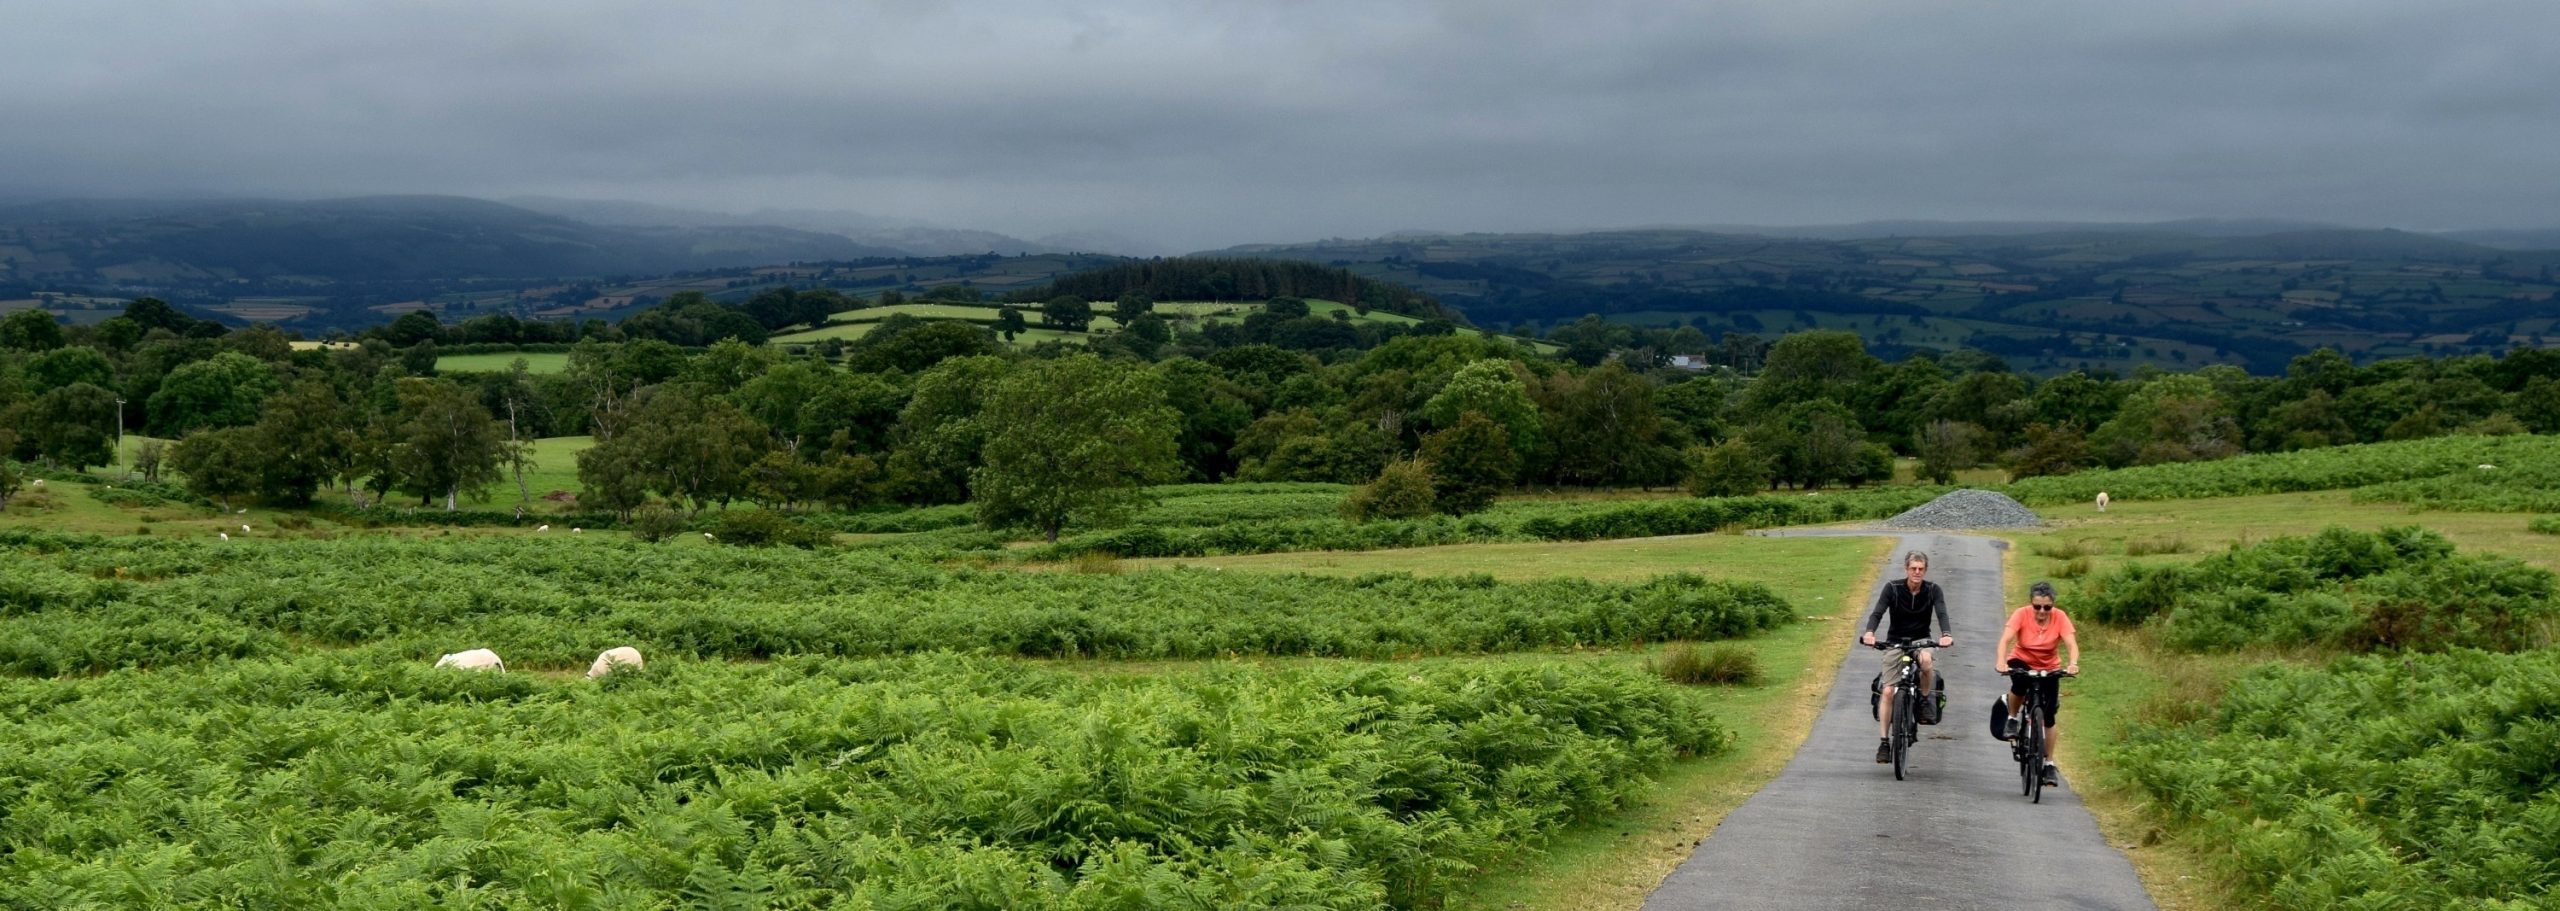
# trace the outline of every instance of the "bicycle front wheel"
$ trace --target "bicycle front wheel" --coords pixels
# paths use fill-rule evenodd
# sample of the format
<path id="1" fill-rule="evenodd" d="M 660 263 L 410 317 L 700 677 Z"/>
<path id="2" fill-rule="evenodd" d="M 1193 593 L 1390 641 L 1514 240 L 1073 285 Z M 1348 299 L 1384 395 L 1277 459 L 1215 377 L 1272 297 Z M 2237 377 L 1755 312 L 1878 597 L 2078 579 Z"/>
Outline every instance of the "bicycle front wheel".
<path id="1" fill-rule="evenodd" d="M 1891 753 L 1896 780 L 1904 780 L 1906 776 L 1908 748 L 1916 736 L 1916 723 L 1914 714 L 1917 710 L 1917 701 L 1908 697 L 1909 687 L 1905 686 L 1896 700 Z"/>
<path id="2" fill-rule="evenodd" d="M 2031 802 L 2040 804 L 2041 800 L 2044 729 L 2041 717 L 2030 717 L 2024 725 L 2029 733 L 2025 740 L 2026 746 L 2021 752 L 2020 767 L 2022 778 L 2022 793 L 2031 798 Z M 2028 713 L 2032 716 L 2035 711 L 2031 706 Z"/>

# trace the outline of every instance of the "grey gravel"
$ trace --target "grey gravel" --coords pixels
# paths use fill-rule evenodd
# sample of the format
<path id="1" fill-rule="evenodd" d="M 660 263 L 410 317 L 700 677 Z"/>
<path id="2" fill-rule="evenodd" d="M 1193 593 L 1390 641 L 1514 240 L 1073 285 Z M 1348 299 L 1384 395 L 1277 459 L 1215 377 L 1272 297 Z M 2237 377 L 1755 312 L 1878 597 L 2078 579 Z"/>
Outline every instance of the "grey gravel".
<path id="1" fill-rule="evenodd" d="M 1968 529 L 2034 527 L 2044 524 L 2039 516 L 2010 497 L 1996 492 L 1973 489 L 1959 489 L 1893 517 L 1884 523 L 1887 527 L 1903 529 Z"/>

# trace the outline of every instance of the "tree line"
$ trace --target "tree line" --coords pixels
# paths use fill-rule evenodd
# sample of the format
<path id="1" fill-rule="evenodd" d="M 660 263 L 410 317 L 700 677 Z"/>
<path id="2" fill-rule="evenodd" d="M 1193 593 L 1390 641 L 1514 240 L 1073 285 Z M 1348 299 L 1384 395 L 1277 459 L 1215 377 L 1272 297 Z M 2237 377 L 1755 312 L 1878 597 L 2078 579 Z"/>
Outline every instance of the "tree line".
<path id="1" fill-rule="evenodd" d="M 2021 476 L 2443 434 L 2560 432 L 2560 352 L 2400 359 L 2361 365 L 2325 348 L 2294 359 L 2282 376 L 2254 376 L 2225 365 L 2184 373 L 2027 377 L 1983 352 L 1922 354 L 1888 364 L 1850 332 L 1801 332 L 1766 343 L 1736 335 L 1710 343 L 1731 361 L 1698 371 L 1667 367 L 1663 349 L 1705 341 L 1696 329 L 1640 330 L 1592 321 L 1575 324 L 1567 354 L 1602 352 L 1590 365 L 1494 336 L 1406 333 L 1314 349 L 1193 332 L 1143 345 L 1127 330 L 1085 346 L 1003 347 L 988 327 L 903 318 L 841 345 L 788 351 L 731 337 L 695 348 L 658 338 L 581 334 L 556 375 L 522 368 L 442 376 L 416 352 L 437 342 L 388 328 L 347 348 L 296 351 L 281 333 L 258 327 L 209 334 L 162 303 L 144 300 L 116 319 L 150 328 L 64 327 L 37 310 L 0 319 L 0 439 L 13 459 L 75 469 L 109 462 L 118 430 L 179 441 L 154 456 L 207 498 L 301 504 L 330 489 L 366 505 L 400 493 L 449 508 L 504 491 L 525 508 L 540 494 L 522 482 L 536 437 L 592 435 L 597 445 L 577 458 L 582 510 L 716 510 L 741 501 L 789 511 L 973 501 L 989 523 L 1046 532 L 1126 512 L 1131 488 L 1156 481 L 1309 480 L 1367 485 L 1347 508 L 1359 516 L 1472 511 L 1522 487 L 1678 486 L 1713 495 L 1886 482 L 1903 455 L 1934 481 L 1989 464 Z M 1260 316 L 1268 330 L 1311 318 L 1283 308 Z"/>

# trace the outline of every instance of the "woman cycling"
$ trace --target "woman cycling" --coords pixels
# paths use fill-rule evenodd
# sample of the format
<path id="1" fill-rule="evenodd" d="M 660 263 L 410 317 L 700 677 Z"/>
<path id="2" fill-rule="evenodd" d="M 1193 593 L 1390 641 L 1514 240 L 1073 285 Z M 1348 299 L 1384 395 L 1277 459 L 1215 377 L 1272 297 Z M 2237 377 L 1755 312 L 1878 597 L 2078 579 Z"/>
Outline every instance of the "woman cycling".
<path id="1" fill-rule="evenodd" d="M 2039 580 L 2030 587 L 2030 605 L 2016 609 L 2008 618 L 1994 653 L 2006 655 L 2009 670 L 2061 671 L 2066 674 L 2077 674 L 2080 651 L 2069 615 L 2055 606 L 2055 590 L 2049 582 Z M 2011 673 L 2011 692 L 2005 697 L 2010 719 L 2009 731 L 2015 730 L 2022 701 L 2030 692 L 2030 687 L 2039 688 L 2045 726 L 2043 777 L 2046 786 L 2057 784 L 2057 770 L 2052 758 L 2059 731 L 2056 726 L 2060 676 L 2029 677 Z M 2061 660 L 2057 646 L 2068 649 L 2068 661 Z"/>

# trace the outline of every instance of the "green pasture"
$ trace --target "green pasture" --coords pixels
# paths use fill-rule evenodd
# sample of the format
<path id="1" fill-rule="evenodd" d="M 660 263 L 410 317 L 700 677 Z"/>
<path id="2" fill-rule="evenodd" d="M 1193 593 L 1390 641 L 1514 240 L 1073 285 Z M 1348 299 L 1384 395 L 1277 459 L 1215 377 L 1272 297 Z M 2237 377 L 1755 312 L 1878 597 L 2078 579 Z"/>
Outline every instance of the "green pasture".
<path id="1" fill-rule="evenodd" d="M 504 372 L 510 370 L 513 362 L 519 359 L 526 361 L 528 372 L 534 374 L 555 374 L 567 371 L 569 359 L 568 352 L 499 352 L 495 353 L 445 355 L 437 358 L 436 368 L 439 373 L 478 372 Z"/>

